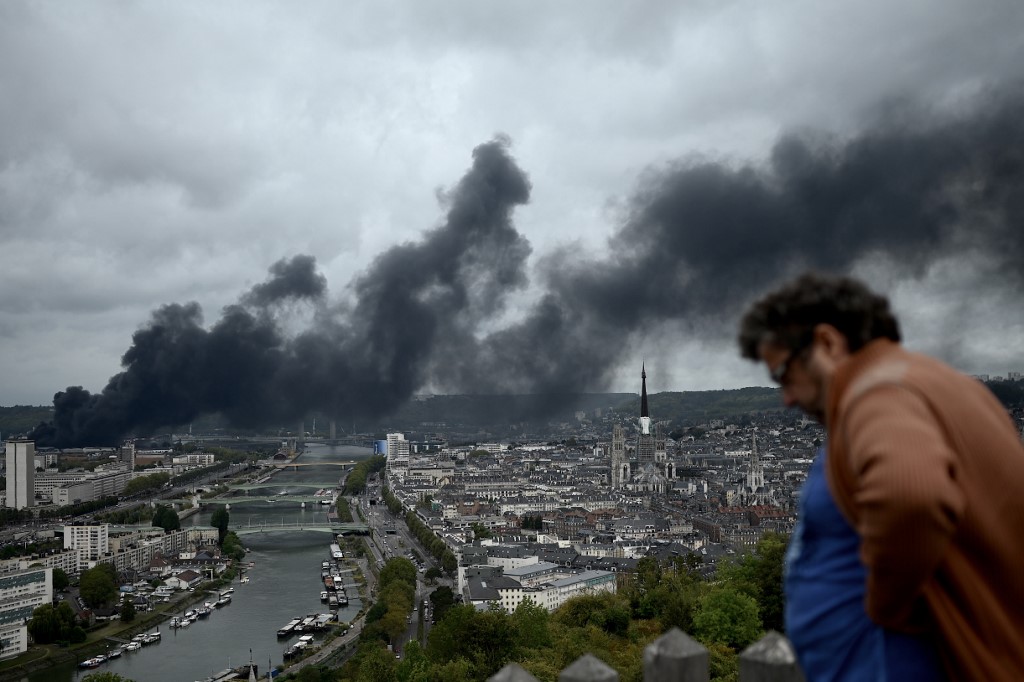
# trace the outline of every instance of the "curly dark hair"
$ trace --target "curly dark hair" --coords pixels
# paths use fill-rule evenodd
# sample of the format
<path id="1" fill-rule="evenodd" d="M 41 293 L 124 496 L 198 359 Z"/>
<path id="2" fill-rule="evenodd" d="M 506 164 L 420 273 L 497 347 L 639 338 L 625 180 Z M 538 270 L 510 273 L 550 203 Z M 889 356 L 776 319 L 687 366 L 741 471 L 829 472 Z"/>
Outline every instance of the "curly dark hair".
<path id="1" fill-rule="evenodd" d="M 872 340 L 883 337 L 900 342 L 899 324 L 890 309 L 888 298 L 871 291 L 865 284 L 853 278 L 809 272 L 798 277 L 753 304 L 741 320 L 738 338 L 742 357 L 758 361 L 758 347 L 763 342 L 770 342 L 794 351 L 809 345 L 815 326 L 822 323 L 830 324 L 845 336 L 851 353 L 856 351 Z"/>

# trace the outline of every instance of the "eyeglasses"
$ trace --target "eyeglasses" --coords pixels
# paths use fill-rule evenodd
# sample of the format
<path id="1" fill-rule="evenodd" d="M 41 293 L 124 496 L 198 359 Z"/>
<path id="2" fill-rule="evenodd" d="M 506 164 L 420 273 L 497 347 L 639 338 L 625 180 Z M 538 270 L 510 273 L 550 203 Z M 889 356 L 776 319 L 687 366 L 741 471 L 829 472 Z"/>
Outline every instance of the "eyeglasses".
<path id="1" fill-rule="evenodd" d="M 788 355 L 785 360 L 775 367 L 769 369 L 770 378 L 776 383 L 780 385 L 784 385 L 793 362 L 805 354 L 810 347 L 810 344 L 803 344 L 797 348 L 792 350 Z"/>

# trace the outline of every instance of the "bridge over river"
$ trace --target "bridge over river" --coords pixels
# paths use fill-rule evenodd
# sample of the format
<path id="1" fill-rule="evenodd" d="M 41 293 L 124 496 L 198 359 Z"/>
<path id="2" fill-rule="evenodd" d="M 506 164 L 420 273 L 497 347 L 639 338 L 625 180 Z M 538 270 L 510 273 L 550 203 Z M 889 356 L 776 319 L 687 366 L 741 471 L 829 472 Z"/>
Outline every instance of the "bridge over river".
<path id="1" fill-rule="evenodd" d="M 333 534 L 370 534 L 369 526 L 363 523 L 349 523 L 343 522 L 323 523 L 283 522 L 278 523 L 266 522 L 267 523 L 240 524 L 230 529 L 240 536 L 250 534 L 263 533 L 305 531 L 306 530 L 324 532 L 329 532 Z"/>
<path id="2" fill-rule="evenodd" d="M 257 489 L 273 487 L 276 488 L 311 488 L 336 489 L 339 483 L 339 480 L 327 481 L 297 481 L 277 482 L 272 478 L 265 481 L 242 484 L 230 484 L 227 486 L 229 490 L 239 490 L 248 491 Z"/>

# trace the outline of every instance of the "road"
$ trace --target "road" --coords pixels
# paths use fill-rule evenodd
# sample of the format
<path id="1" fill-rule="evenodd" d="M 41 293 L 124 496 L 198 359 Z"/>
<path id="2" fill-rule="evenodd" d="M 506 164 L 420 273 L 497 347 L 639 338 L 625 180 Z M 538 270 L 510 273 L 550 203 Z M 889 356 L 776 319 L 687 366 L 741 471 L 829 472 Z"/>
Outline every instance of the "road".
<path id="1" fill-rule="evenodd" d="M 416 600 L 404 641 L 406 642 L 417 639 L 420 621 L 423 620 L 423 637 L 420 644 L 425 644 L 432 624 L 432 606 L 429 601 L 430 594 L 438 587 L 443 585 L 452 588 L 454 583 L 448 578 L 441 578 L 429 586 L 424 579 L 425 572 L 437 564 L 434 559 L 411 534 L 403 518 L 396 518 L 384 504 L 369 504 L 370 499 L 379 499 L 380 493 L 378 487 L 371 485 L 365 494 L 356 501 L 371 531 L 372 542 L 368 544 L 374 559 L 381 567 L 388 559 L 404 556 L 412 561 L 416 562 L 411 550 L 419 554 L 420 558 L 417 568 Z M 400 658 L 402 648 L 395 653 Z"/>

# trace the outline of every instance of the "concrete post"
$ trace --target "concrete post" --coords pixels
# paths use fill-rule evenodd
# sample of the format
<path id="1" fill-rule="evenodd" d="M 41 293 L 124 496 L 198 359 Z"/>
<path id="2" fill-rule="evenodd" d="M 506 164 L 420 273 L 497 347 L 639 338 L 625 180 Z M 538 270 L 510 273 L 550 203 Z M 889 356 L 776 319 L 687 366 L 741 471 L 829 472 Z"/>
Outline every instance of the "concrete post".
<path id="1" fill-rule="evenodd" d="M 534 676 L 516 663 L 509 663 L 494 675 L 488 678 L 487 682 L 540 682 Z"/>
<path id="2" fill-rule="evenodd" d="M 558 678 L 559 682 L 619 682 L 619 674 L 613 669 L 602 661 L 591 654 L 586 653 L 561 672 Z"/>
<path id="3" fill-rule="evenodd" d="M 806 682 L 790 643 L 784 636 L 775 631 L 769 631 L 766 635 L 739 654 L 739 676 L 741 682 Z"/>
<path id="4" fill-rule="evenodd" d="M 643 658 L 644 682 L 709 682 L 709 652 L 704 646 L 681 631 L 674 627 L 645 648 Z"/>

